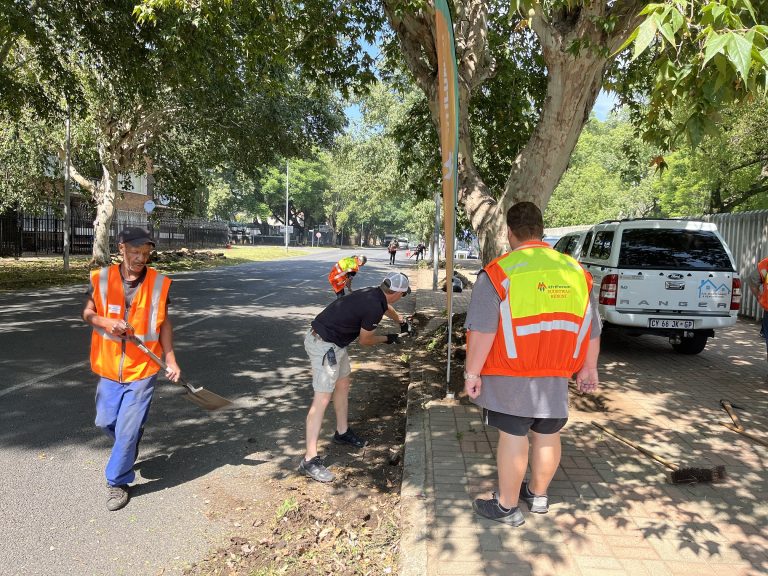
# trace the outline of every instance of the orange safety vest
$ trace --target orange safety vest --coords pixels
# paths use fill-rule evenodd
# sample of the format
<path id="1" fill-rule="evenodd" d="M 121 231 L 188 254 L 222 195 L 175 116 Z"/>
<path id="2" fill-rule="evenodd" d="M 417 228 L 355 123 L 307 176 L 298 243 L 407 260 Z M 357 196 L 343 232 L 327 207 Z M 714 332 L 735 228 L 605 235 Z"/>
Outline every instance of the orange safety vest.
<path id="1" fill-rule="evenodd" d="M 758 301 L 764 310 L 768 311 L 768 258 L 765 258 L 758 263 L 757 267 L 760 277 L 760 282 L 763 289 L 759 292 Z"/>
<path id="2" fill-rule="evenodd" d="M 485 269 L 501 300 L 498 331 L 480 374 L 525 377 L 570 377 L 582 367 L 586 357 L 591 328 L 591 306 L 589 297 L 592 286 L 592 277 L 574 259 L 552 249 L 544 242 L 532 241 L 524 243 L 515 250 L 492 261 Z"/>
<path id="3" fill-rule="evenodd" d="M 338 261 L 334 266 L 328 275 L 328 279 L 334 291 L 339 293 L 347 284 L 349 272 L 356 272 L 359 270 L 359 266 L 355 257 L 346 257 Z"/>
<path id="4" fill-rule="evenodd" d="M 146 378 L 160 371 L 160 367 L 155 363 L 133 343 L 111 335 L 101 328 L 94 328 L 92 334 L 90 359 L 92 370 L 98 375 L 119 382 L 130 382 Z M 163 352 L 160 342 L 160 328 L 165 320 L 167 300 L 171 280 L 153 269 L 148 267 L 145 278 L 137 290 L 128 313 L 128 321 L 135 330 L 135 334 L 152 352 L 161 357 Z M 98 315 L 118 320 L 125 319 L 125 297 L 119 264 L 91 271 L 91 281 L 93 289 L 93 298 Z"/>

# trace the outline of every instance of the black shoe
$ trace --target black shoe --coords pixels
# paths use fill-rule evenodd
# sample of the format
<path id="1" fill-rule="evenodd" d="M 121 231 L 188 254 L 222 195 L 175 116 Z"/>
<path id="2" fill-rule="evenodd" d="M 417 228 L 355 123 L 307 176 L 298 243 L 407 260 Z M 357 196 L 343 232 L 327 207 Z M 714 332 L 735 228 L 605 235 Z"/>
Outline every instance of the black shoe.
<path id="1" fill-rule="evenodd" d="M 519 497 L 528 504 L 529 509 L 532 513 L 545 514 L 548 512 L 548 497 L 545 495 L 536 495 L 530 492 L 528 486 L 528 482 L 523 482 L 521 486 Z"/>
<path id="2" fill-rule="evenodd" d="M 308 461 L 303 459 L 298 468 L 298 470 L 313 479 L 320 482 L 330 482 L 334 480 L 335 476 L 324 466 L 320 457 L 316 456 Z"/>
<path id="3" fill-rule="evenodd" d="M 121 509 L 128 503 L 129 499 L 128 485 L 122 485 L 112 486 L 108 485 L 107 507 L 108 511 L 115 511 Z"/>
<path id="4" fill-rule="evenodd" d="M 526 522 L 521 511 L 516 507 L 506 510 L 501 507 L 495 493 L 492 499 L 476 499 L 473 503 L 473 510 L 479 515 L 491 520 L 510 525 L 515 527 L 520 526 Z"/>
<path id="5" fill-rule="evenodd" d="M 333 437 L 333 441 L 338 444 L 348 444 L 358 448 L 366 447 L 367 441 L 358 436 L 350 427 L 344 434 L 339 434 L 337 430 Z"/>

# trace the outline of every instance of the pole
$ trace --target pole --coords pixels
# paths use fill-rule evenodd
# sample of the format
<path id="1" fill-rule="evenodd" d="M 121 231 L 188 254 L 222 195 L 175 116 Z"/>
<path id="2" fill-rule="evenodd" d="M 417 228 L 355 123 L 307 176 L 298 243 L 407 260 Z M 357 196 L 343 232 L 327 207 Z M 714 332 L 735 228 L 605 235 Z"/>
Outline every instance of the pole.
<path id="1" fill-rule="evenodd" d="M 452 293 L 453 289 L 453 264 L 455 240 L 455 236 L 449 241 L 446 237 L 446 294 L 448 294 L 447 301 L 447 316 L 448 320 L 447 333 L 447 354 L 446 377 L 446 399 L 454 399 L 454 393 L 450 390 L 451 376 L 452 344 L 453 303 Z M 451 231 L 454 236 L 456 227 L 456 205 L 454 204 Z"/>
<path id="2" fill-rule="evenodd" d="M 63 239 L 64 243 L 63 248 L 63 265 L 64 271 L 69 271 L 70 241 L 70 174 L 71 152 L 70 112 L 70 106 L 67 100 L 67 113 L 65 123 L 65 167 L 64 182 L 63 231 L 64 235 Z"/>
<path id="3" fill-rule="evenodd" d="M 437 290 L 439 264 L 439 247 L 440 225 L 440 211 L 441 193 L 439 187 L 435 193 L 435 204 L 436 208 L 435 213 L 434 242 L 433 253 L 434 253 L 433 268 L 433 291 Z"/>
<path id="4" fill-rule="evenodd" d="M 284 237 L 285 241 L 285 247 L 286 253 L 288 252 L 289 242 L 288 230 L 289 216 L 289 162 L 290 161 L 286 160 L 286 187 L 285 210 L 285 233 Z"/>
<path id="5" fill-rule="evenodd" d="M 360 242 L 360 246 L 363 247 L 363 223 L 361 223 L 361 231 Z"/>

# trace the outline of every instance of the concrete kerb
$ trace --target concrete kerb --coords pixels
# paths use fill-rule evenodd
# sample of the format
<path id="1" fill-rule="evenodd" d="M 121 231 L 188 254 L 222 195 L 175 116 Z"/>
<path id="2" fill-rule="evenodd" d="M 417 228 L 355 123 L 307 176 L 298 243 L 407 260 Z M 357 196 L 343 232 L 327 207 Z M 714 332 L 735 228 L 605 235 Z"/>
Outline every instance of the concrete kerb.
<path id="1" fill-rule="evenodd" d="M 422 389 L 423 383 L 422 371 L 417 355 L 413 355 L 410 370 L 410 381 L 407 397 L 407 410 L 403 476 L 401 488 L 401 514 L 402 522 L 400 548 L 400 576 L 425 576 L 428 572 L 428 543 L 430 538 L 429 521 L 431 514 L 428 505 L 430 498 L 428 480 L 428 468 L 430 448 L 429 415 L 425 408 L 427 399 Z M 432 291 L 433 273 L 431 269 L 418 269 L 414 275 L 416 287 L 414 291 L 415 311 L 431 317 L 423 331 L 430 333 L 447 322 L 444 303 L 445 294 L 442 290 Z M 441 269 L 439 279 L 445 278 L 445 271 Z M 453 307 L 455 312 L 464 312 Z"/>

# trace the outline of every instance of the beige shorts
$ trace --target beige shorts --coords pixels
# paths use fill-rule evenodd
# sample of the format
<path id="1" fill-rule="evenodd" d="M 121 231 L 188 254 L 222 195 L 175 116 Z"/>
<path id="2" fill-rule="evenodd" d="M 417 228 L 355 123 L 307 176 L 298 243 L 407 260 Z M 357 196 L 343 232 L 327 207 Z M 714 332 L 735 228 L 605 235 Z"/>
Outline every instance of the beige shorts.
<path id="1" fill-rule="evenodd" d="M 305 334 L 304 345 L 305 349 L 310 359 L 313 377 L 312 382 L 313 387 L 316 392 L 333 393 L 336 381 L 351 374 L 351 366 L 347 349 L 325 341 L 312 333 L 311 329 Z M 336 359 L 336 364 L 331 366 L 327 360 L 327 351 L 333 348 Z"/>

